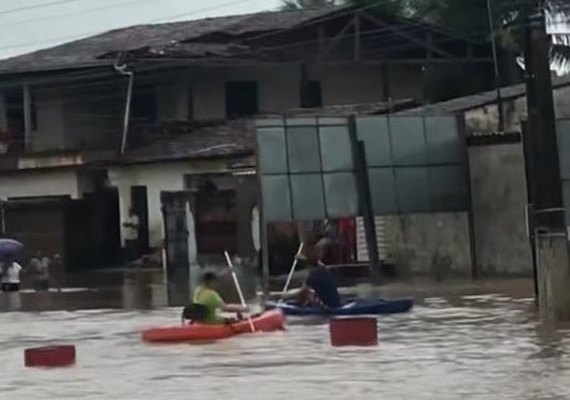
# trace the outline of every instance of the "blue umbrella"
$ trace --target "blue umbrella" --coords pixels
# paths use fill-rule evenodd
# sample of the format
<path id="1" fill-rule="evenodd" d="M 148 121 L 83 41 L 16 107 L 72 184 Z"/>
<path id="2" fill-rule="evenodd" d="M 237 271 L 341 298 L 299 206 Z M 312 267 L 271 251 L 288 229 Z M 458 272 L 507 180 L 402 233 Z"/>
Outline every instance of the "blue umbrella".
<path id="1" fill-rule="evenodd" d="M 0 239 L 0 255 L 13 255 L 20 252 L 23 248 L 23 244 L 15 240 L 11 239 L 3 238 L 4 239 Z"/>

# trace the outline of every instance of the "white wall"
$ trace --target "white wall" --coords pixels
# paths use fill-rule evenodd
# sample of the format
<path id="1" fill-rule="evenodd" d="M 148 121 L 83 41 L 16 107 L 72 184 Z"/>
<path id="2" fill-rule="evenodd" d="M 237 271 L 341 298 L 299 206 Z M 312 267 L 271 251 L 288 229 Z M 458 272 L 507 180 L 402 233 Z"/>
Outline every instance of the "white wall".
<path id="1" fill-rule="evenodd" d="M 553 94 L 554 98 L 554 104 L 557 118 L 570 118 L 570 86 L 566 86 L 554 90 Z"/>
<path id="2" fill-rule="evenodd" d="M 313 78 L 320 78 L 323 92 L 323 101 L 325 105 L 333 105 L 363 103 L 382 101 L 383 97 L 382 71 L 380 66 L 360 66 L 344 65 L 338 66 L 328 67 L 320 71 L 316 71 L 311 74 Z"/>
<path id="3" fill-rule="evenodd" d="M 154 84 L 157 95 L 158 115 L 159 120 L 186 120 L 189 114 L 191 106 L 196 120 L 225 119 L 225 83 L 231 81 L 257 81 L 259 90 L 258 95 L 260 112 L 279 112 L 300 107 L 300 91 L 301 69 L 297 64 L 287 63 L 282 65 L 223 68 L 194 68 L 183 71 L 165 73 L 159 76 L 138 76 L 146 84 Z M 82 147 L 94 149 L 115 148 L 120 142 L 126 80 L 119 79 L 111 84 L 90 83 L 73 85 L 66 88 L 43 88 L 33 87 L 37 113 L 38 129 L 32 133 L 32 149 L 36 151 L 78 149 Z M 352 65 L 316 67 L 309 72 L 309 79 L 321 80 L 324 105 L 364 103 L 383 101 L 382 67 L 375 65 Z M 392 98 L 414 98 L 421 101 L 422 93 L 422 72 L 419 66 L 389 66 L 389 78 Z M 5 119 L 5 107 L 0 100 L 0 127 Z"/>
<path id="4" fill-rule="evenodd" d="M 0 130 L 6 131 L 7 129 L 7 113 L 5 100 L 5 96 L 2 94 L 0 94 Z"/>
<path id="5" fill-rule="evenodd" d="M 118 149 L 121 140 L 126 86 L 126 82 L 122 81 L 113 86 L 103 85 L 78 89 L 69 89 L 65 91 L 63 118 L 64 142 L 66 149 L 88 149 L 93 150 Z"/>
<path id="6" fill-rule="evenodd" d="M 204 120 L 225 118 L 225 83 L 231 81 L 256 81 L 258 85 L 259 111 L 264 112 L 274 112 L 299 107 L 300 101 L 299 96 L 300 86 L 300 67 L 291 64 L 280 66 L 269 66 L 234 68 L 219 68 L 206 70 L 202 69 L 188 71 L 188 80 L 193 92 L 194 115 L 196 119 Z M 189 91 L 185 87 L 183 90 Z"/>
<path id="7" fill-rule="evenodd" d="M 191 84 L 184 79 L 180 83 L 160 84 L 156 89 L 158 111 L 157 109 L 157 116 L 160 121 L 178 121 L 187 119 L 189 115 L 190 101 L 189 97 L 191 90 Z"/>
<path id="8" fill-rule="evenodd" d="M 168 86 L 159 97 L 160 109 L 174 110 L 180 108 L 187 111 L 187 96 L 192 86 L 194 117 L 200 120 L 225 118 L 225 83 L 229 81 L 241 81 L 250 80 L 258 82 L 259 106 L 260 112 L 280 112 L 300 107 L 301 68 L 293 63 L 280 66 L 269 66 L 234 68 L 221 68 L 206 70 L 192 70 L 187 73 L 188 84 Z M 382 67 L 375 65 L 346 65 L 344 66 L 328 66 L 321 68 L 314 68 L 309 73 L 309 79 L 320 80 L 323 93 L 323 101 L 325 105 L 330 105 L 378 102 L 383 100 Z M 422 73 L 420 66 L 392 66 L 389 70 L 390 89 L 393 99 L 411 98 L 421 101 L 423 96 Z M 161 112 L 162 115 L 170 116 L 168 112 Z"/>
<path id="9" fill-rule="evenodd" d="M 125 230 L 122 224 L 128 217 L 128 213 L 131 206 L 131 186 L 141 185 L 147 187 L 149 222 L 149 240 L 152 247 L 161 246 L 163 238 L 163 222 L 160 197 L 161 191 L 177 191 L 184 190 L 184 176 L 192 173 L 209 172 L 222 172 L 224 168 L 224 162 L 188 162 L 153 164 L 144 164 L 133 166 L 113 167 L 109 169 L 109 178 L 111 185 L 118 188 L 120 205 L 122 237 L 124 238 Z"/>
<path id="10" fill-rule="evenodd" d="M 390 85 L 390 94 L 393 99 L 413 99 L 420 103 L 423 102 L 424 96 L 424 73 L 420 65 L 390 65 L 388 68 L 388 77 Z"/>
<path id="11" fill-rule="evenodd" d="M 35 104 L 37 123 L 36 129 L 31 132 L 31 149 L 36 152 L 59 150 L 79 149 L 83 146 L 92 149 L 107 149 L 117 147 L 120 140 L 124 102 L 124 92 L 119 85 L 99 86 L 80 88 L 76 86 L 51 88 L 32 87 Z M 6 109 L 3 96 L 0 96 L 0 128 L 6 123 Z"/>
<path id="12" fill-rule="evenodd" d="M 0 176 L 0 199 L 4 200 L 10 197 L 50 196 L 55 196 L 68 195 L 74 198 L 78 198 L 78 182 L 76 172 L 72 170 L 44 171 L 25 171 Z"/>
<path id="13" fill-rule="evenodd" d="M 37 119 L 37 129 L 31 133 L 31 145 L 33 151 L 60 150 L 66 150 L 63 113 L 64 111 L 64 103 L 63 92 L 58 89 L 38 89 L 32 88 L 34 95 Z"/>

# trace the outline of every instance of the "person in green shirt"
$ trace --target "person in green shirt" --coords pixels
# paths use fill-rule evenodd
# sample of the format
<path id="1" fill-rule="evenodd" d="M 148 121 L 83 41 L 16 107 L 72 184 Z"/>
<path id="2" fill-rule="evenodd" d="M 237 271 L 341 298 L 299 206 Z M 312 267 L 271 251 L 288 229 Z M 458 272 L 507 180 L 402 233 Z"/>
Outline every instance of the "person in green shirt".
<path id="1" fill-rule="evenodd" d="M 239 313 L 248 311 L 248 309 L 240 305 L 236 305 L 226 304 L 214 288 L 217 278 L 216 274 L 209 272 L 202 275 L 202 284 L 196 290 L 193 300 L 194 305 L 204 306 L 203 307 L 205 314 L 193 319 L 203 323 L 214 324 L 222 324 L 236 321 L 233 319 L 229 319 L 218 316 L 218 311 L 231 312 L 238 313 L 239 318 Z"/>

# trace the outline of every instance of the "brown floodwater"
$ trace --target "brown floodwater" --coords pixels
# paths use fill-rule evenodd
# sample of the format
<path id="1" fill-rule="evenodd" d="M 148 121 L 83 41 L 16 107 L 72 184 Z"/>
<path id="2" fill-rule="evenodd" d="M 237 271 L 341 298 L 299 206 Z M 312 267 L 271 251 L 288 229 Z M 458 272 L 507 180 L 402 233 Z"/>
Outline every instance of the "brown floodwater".
<path id="1" fill-rule="evenodd" d="M 537 320 L 532 299 L 501 292 L 481 293 L 484 289 L 468 294 L 423 294 L 414 310 L 407 314 L 379 317 L 379 346 L 371 348 L 334 348 L 330 346 L 327 321 L 320 319 L 290 319 L 287 332 L 245 335 L 210 344 L 147 345 L 140 341 L 139 332 L 145 327 L 178 323 L 179 310 L 169 308 L 143 311 L 114 309 L 32 312 L 0 312 L 0 356 L 3 366 L 0 376 L 0 392 L 5 399 L 106 399 L 255 399 L 274 400 L 278 399 L 423 400 L 467 399 L 472 400 L 566 400 L 570 398 L 570 329 L 564 326 L 546 327 Z M 77 365 L 64 369 L 28 369 L 23 366 L 24 348 L 69 342 L 77 346 Z"/>

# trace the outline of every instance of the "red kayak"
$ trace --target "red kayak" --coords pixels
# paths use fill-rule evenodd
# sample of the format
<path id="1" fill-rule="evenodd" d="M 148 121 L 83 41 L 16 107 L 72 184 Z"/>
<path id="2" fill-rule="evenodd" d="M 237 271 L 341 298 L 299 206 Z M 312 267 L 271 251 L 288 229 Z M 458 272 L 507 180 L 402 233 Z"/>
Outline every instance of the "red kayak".
<path id="1" fill-rule="evenodd" d="M 181 342 L 206 341 L 222 339 L 245 333 L 251 333 L 251 328 L 248 319 L 231 324 L 226 324 L 218 325 L 195 323 L 180 326 L 157 328 L 152 328 L 142 332 L 142 340 L 146 342 Z M 285 329 L 285 318 L 283 312 L 277 309 L 265 312 L 258 316 L 251 319 L 257 332 L 269 332 Z"/>

